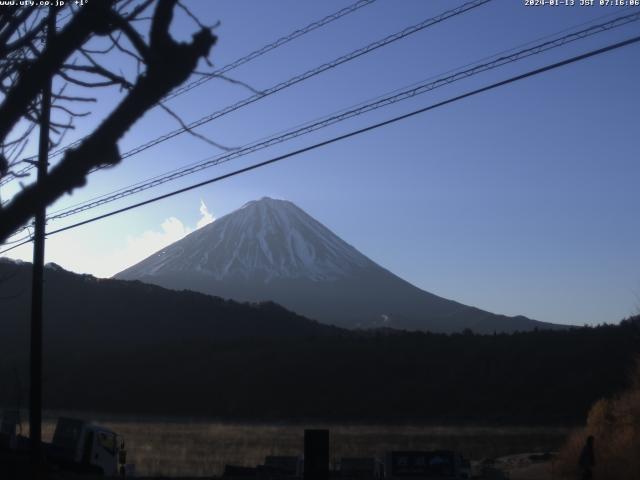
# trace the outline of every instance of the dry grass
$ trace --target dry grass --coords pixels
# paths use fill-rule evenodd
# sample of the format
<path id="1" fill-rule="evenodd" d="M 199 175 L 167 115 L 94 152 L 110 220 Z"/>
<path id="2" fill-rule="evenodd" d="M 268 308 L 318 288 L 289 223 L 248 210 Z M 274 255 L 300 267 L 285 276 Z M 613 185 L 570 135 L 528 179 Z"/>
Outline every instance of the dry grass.
<path id="1" fill-rule="evenodd" d="M 608 399 L 602 399 L 595 403 L 589 413 L 586 428 L 571 434 L 562 450 L 559 460 L 559 465 L 566 478 L 579 478 L 578 463 L 579 456 L 587 437 L 592 434 L 595 438 L 595 448 L 596 464 L 593 476 L 599 480 L 624 480 L 640 478 L 640 409 L 640 361 L 632 382 L 632 387 L 626 392 L 616 397 Z"/>
<path id="2" fill-rule="evenodd" d="M 129 461 L 136 464 L 137 475 L 154 476 L 208 476 L 221 474 L 225 464 L 252 466 L 262 463 L 266 455 L 297 455 L 303 453 L 303 428 L 329 428 L 331 432 L 331 458 L 334 463 L 345 456 L 383 456 L 385 451 L 407 449 L 450 449 L 461 451 L 466 457 L 477 459 L 500 456 L 523 452 L 542 452 L 558 449 L 568 432 L 563 428 L 505 427 L 393 426 L 359 425 L 273 425 L 194 422 L 121 421 L 110 419 L 96 421 L 123 435 L 126 439 Z M 51 420 L 44 425 L 43 438 L 50 439 L 53 433 L 54 424 Z"/>

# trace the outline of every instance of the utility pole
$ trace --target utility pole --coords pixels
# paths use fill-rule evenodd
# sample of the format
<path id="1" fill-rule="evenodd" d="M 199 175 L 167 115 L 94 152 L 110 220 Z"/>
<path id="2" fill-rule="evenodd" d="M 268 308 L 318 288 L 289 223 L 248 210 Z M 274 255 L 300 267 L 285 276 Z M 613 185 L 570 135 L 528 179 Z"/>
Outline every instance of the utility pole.
<path id="1" fill-rule="evenodd" d="M 29 414 L 31 461 L 35 479 L 39 476 L 42 464 L 42 401 L 43 341 L 42 337 L 43 299 L 43 273 L 44 263 L 46 207 L 42 207 L 35 215 L 33 258 L 32 291 L 30 342 L 30 385 Z M 37 182 L 43 181 L 47 174 L 48 164 L 52 79 L 49 79 L 43 88 L 39 124 L 39 145 L 37 169 Z M 48 16 L 46 42 L 45 48 L 49 48 L 55 35 L 56 21 L 56 9 L 50 6 Z"/>

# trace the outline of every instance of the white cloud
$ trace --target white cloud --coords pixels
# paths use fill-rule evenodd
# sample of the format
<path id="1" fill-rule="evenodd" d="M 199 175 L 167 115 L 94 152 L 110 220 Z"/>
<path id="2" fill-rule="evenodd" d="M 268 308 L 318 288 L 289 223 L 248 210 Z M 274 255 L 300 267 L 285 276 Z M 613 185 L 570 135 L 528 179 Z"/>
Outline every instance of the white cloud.
<path id="1" fill-rule="evenodd" d="M 127 236 L 125 246 L 106 256 L 101 263 L 109 268 L 108 277 L 140 261 L 156 252 L 181 239 L 193 231 L 183 224 L 180 220 L 175 217 L 168 217 L 161 225 L 161 231 L 148 230 L 136 236 Z"/>
<path id="2" fill-rule="evenodd" d="M 202 199 L 199 210 L 202 216 L 202 217 L 197 223 L 196 228 L 198 229 L 215 221 L 215 217 L 210 213 L 206 205 Z"/>
<path id="3" fill-rule="evenodd" d="M 177 241 L 183 238 L 194 231 L 176 217 L 168 217 L 161 225 L 161 231 L 148 230 L 137 236 L 127 236 L 126 242 L 126 246 L 110 255 L 106 260 L 105 265 L 109 265 L 111 273 L 108 275 L 113 275 L 137 263 Z M 201 200 L 199 209 L 201 216 L 196 225 L 196 230 L 213 222 L 215 218 L 208 209 L 203 200 Z"/>
<path id="4" fill-rule="evenodd" d="M 102 278 L 109 277 L 141 261 L 151 255 L 188 235 L 196 229 L 211 223 L 216 219 L 208 209 L 205 203 L 201 200 L 199 211 L 202 217 L 197 221 L 195 229 L 187 226 L 179 219 L 173 216 L 167 218 L 160 224 L 159 229 L 150 229 L 136 235 L 127 235 L 123 245 L 120 239 L 117 246 L 105 249 L 103 244 L 96 244 L 85 237 L 78 237 L 72 230 L 59 236 L 54 236 L 47 240 L 46 255 L 47 262 L 54 262 L 69 270 L 80 273 L 89 273 Z M 31 262 L 32 256 L 32 246 L 28 244 L 13 251 L 6 256 Z"/>

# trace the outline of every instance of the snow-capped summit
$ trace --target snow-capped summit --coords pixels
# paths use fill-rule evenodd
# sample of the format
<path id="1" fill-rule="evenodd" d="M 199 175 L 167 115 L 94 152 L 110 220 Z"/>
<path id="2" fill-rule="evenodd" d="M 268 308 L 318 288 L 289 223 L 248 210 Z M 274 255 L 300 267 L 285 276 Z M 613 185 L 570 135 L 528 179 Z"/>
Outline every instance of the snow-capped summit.
<path id="1" fill-rule="evenodd" d="M 374 265 L 371 261 L 291 202 L 265 197 L 259 200 L 249 202 L 237 210 L 192 233 L 183 239 L 160 251 L 118 275 L 119 279 L 124 278 L 164 275 L 172 273 L 199 272 L 219 281 L 231 278 L 268 282 L 277 279 L 306 279 L 316 281 L 334 280 L 348 275 L 358 269 Z"/>
<path id="2" fill-rule="evenodd" d="M 259 200 L 249 202 L 237 210 L 203 227 L 118 274 L 116 278 L 127 280 L 139 280 L 178 290 L 187 289 L 242 301 L 274 301 L 297 313 L 319 321 L 349 328 L 363 328 L 379 326 L 407 329 L 451 332 L 469 328 L 479 332 L 526 330 L 549 325 L 522 317 L 508 317 L 497 315 L 442 298 L 419 289 L 398 277 L 369 259 L 291 202 L 266 197 Z"/>

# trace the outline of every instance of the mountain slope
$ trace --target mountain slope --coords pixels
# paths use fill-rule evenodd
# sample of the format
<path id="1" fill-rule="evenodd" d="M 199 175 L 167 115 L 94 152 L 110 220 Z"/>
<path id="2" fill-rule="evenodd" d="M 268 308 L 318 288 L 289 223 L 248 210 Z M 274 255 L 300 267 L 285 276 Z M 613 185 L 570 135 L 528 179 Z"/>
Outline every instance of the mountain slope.
<path id="1" fill-rule="evenodd" d="M 264 338 L 297 338 L 338 334 L 340 330 L 306 319 L 272 303 L 258 304 L 245 304 L 188 291 L 174 291 L 148 284 L 108 279 L 98 279 L 90 275 L 79 275 L 50 264 L 45 269 L 44 307 L 46 344 L 52 348 L 71 346 L 76 350 L 80 345 L 111 349 L 153 347 L 164 344 L 182 344 L 195 341 L 211 342 L 251 337 Z M 14 349 L 18 352 L 28 351 L 28 337 L 32 264 L 0 259 L 0 317 L 2 325 L 0 336 L 0 349 L 3 353 Z"/>
<path id="2" fill-rule="evenodd" d="M 278 279 L 305 279 L 315 281 L 330 281 L 345 277 L 359 269 L 376 266 L 373 262 L 338 237 L 291 202 L 264 198 L 249 203 L 135 265 L 116 275 L 116 278 L 135 278 L 173 273 L 201 273 L 216 281 L 235 279 L 257 283 L 268 283 Z"/>
<path id="3" fill-rule="evenodd" d="M 138 280 L 174 289 L 187 289 L 243 301 L 257 301 L 272 300 L 302 315 L 345 328 L 389 327 L 403 329 L 442 332 L 460 331 L 466 328 L 483 333 L 556 327 L 522 317 L 508 317 L 494 314 L 425 292 L 403 280 L 375 263 L 292 203 L 287 201 L 264 198 L 252 202 L 204 227 L 120 273 L 115 278 L 129 280 Z"/>

